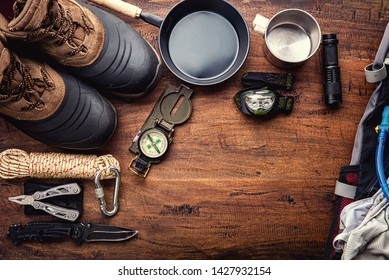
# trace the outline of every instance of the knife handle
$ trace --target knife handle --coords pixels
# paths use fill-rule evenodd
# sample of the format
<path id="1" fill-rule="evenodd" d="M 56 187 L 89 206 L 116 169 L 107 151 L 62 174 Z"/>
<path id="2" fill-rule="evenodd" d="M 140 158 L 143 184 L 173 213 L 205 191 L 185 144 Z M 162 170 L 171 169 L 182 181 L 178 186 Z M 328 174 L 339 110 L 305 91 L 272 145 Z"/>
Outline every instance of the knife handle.
<path id="1" fill-rule="evenodd" d="M 12 225 L 10 227 L 7 234 L 13 243 L 18 244 L 22 243 L 26 241 L 42 241 L 40 242 L 49 241 L 47 242 L 62 240 L 67 238 L 71 238 L 76 241 L 76 239 L 82 237 L 83 230 L 76 226 L 82 224 L 75 224 L 40 222 L 42 223 L 28 223 L 25 225 L 18 224 Z"/>

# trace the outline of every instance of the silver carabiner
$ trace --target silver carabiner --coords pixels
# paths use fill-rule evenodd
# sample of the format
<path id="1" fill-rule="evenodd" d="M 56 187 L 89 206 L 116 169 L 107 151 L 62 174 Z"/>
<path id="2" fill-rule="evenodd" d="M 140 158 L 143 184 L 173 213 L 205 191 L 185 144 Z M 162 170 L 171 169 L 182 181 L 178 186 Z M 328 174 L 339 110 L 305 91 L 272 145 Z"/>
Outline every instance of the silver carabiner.
<path id="1" fill-rule="evenodd" d="M 120 180 L 120 173 L 118 169 L 115 167 L 111 166 L 103 169 L 100 169 L 96 174 L 94 180 L 96 197 L 99 199 L 100 203 L 100 211 L 105 215 L 110 217 L 116 214 L 118 210 L 118 199 Z M 100 182 L 100 177 L 102 172 L 109 168 L 115 175 L 115 184 L 113 200 L 113 208 L 111 211 L 107 211 L 103 188 Z"/>

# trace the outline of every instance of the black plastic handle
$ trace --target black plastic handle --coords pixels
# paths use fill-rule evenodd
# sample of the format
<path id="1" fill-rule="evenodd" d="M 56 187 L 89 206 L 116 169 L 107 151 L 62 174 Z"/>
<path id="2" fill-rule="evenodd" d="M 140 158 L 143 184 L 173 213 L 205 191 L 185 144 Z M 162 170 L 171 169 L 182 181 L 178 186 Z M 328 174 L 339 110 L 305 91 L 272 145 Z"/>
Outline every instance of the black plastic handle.
<path id="1" fill-rule="evenodd" d="M 29 223 L 25 225 L 18 224 L 12 225 L 10 227 L 7 234 L 11 240 L 14 244 L 19 244 L 28 241 L 42 241 L 40 242 L 49 241 L 47 242 L 62 240 L 68 238 L 75 239 L 74 232 L 75 234 L 75 224 L 57 223 L 42 222 L 40 223 Z"/>
<path id="2" fill-rule="evenodd" d="M 140 18 L 144 21 L 150 24 L 159 28 L 160 28 L 164 20 L 158 16 L 152 14 L 146 13 L 141 13 Z"/>

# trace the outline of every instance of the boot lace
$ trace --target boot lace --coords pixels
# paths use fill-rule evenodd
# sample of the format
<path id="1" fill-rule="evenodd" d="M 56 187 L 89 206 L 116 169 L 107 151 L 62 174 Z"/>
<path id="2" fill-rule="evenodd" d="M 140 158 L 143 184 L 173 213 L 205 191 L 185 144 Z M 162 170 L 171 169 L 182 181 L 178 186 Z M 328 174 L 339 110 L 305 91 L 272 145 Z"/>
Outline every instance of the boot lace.
<path id="1" fill-rule="evenodd" d="M 87 47 L 83 44 L 77 45 L 74 38 L 75 32 L 78 28 L 82 28 L 88 36 L 93 28 L 88 26 L 84 15 L 82 15 L 82 22 L 78 22 L 74 21 L 71 13 L 69 10 L 65 10 L 61 4 L 59 4 L 57 0 L 53 0 L 49 2 L 48 8 L 48 12 L 45 18 L 42 22 L 41 27 L 36 30 L 29 32 L 27 36 L 27 40 L 35 40 L 48 35 L 53 38 L 59 38 L 55 43 L 58 47 L 67 42 L 74 49 L 66 54 L 67 57 L 73 56 L 79 53 L 87 53 Z M 27 0 L 16 0 L 13 7 L 14 11 L 14 16 L 17 17 L 23 9 L 24 6 Z M 55 9 L 56 5 L 58 9 Z M 59 25 L 57 23 L 59 19 Z"/>
<path id="2" fill-rule="evenodd" d="M 45 90 L 49 90 L 55 86 L 49 81 L 47 73 L 42 69 L 41 70 L 42 78 L 33 78 L 30 73 L 28 68 L 24 66 L 21 62 L 17 61 L 15 55 L 11 53 L 11 62 L 9 66 L 5 69 L 4 76 L 0 84 L 0 102 L 9 101 L 17 101 L 21 99 L 25 99 L 28 105 L 21 108 L 22 111 L 26 111 L 34 109 L 42 109 L 45 105 L 41 98 Z M 22 80 L 16 87 L 14 86 L 15 82 L 15 76 L 18 71 L 22 75 Z"/>

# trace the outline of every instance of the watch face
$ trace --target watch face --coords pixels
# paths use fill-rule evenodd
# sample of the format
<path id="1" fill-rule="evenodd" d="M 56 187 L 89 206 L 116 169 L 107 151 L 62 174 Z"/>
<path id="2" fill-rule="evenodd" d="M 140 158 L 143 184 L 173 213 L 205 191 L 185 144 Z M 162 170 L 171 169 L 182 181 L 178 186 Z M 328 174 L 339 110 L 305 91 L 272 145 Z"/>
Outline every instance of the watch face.
<path id="1" fill-rule="evenodd" d="M 246 93 L 245 98 L 246 107 L 247 107 L 249 111 L 256 115 L 266 115 L 272 108 L 276 99 L 274 93 L 268 90 L 260 90 L 258 91 L 254 91 Z"/>
<path id="2" fill-rule="evenodd" d="M 139 142 L 139 147 L 142 153 L 146 156 L 150 158 L 157 158 L 162 156 L 166 151 L 168 147 L 168 140 L 165 134 L 161 131 L 153 128 L 153 129 L 146 130 L 141 136 Z"/>

